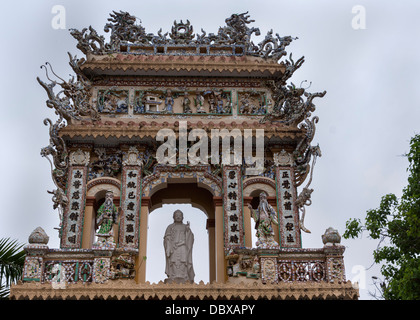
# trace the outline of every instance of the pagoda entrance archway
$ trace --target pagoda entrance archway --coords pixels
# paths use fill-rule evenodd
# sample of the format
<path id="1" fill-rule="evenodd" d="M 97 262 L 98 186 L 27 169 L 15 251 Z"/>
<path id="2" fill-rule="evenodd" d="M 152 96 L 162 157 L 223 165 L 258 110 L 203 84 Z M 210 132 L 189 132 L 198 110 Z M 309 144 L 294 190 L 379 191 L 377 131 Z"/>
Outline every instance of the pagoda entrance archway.
<path id="1" fill-rule="evenodd" d="M 148 231 L 148 219 L 150 214 L 156 209 L 160 208 L 166 204 L 189 204 L 194 208 L 200 209 L 206 216 L 206 229 L 208 234 L 209 272 L 209 281 L 223 282 L 225 275 L 223 224 L 223 209 L 220 184 L 217 181 L 196 173 L 192 176 L 186 175 L 156 177 L 152 180 L 145 180 L 143 187 L 144 192 L 142 196 L 140 218 L 140 242 L 137 266 L 136 281 L 143 284 L 146 280 L 147 259 L 143 258 L 154 253 L 147 252 Z M 199 229 L 192 229 L 193 233 L 197 234 L 205 231 L 203 226 L 203 230 Z M 202 249 L 195 246 L 193 250 L 198 250 Z M 168 221 L 164 222 L 169 225 L 173 221 Z M 161 246 L 163 246 L 163 237 Z"/>

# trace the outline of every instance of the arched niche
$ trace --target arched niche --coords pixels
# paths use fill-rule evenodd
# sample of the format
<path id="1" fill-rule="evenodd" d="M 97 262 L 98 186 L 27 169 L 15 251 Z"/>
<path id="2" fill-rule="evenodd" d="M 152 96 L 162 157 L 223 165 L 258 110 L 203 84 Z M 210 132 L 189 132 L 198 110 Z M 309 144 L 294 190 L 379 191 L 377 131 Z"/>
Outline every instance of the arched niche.
<path id="1" fill-rule="evenodd" d="M 214 181 L 208 178 L 204 179 L 202 174 L 196 175 L 183 175 L 182 177 L 178 175 L 173 176 L 164 175 L 157 177 L 153 180 L 146 181 L 143 186 L 142 208 L 141 215 L 143 217 L 140 223 L 144 222 L 145 212 L 147 217 L 150 213 L 166 204 L 189 204 L 193 207 L 201 210 L 207 216 L 206 229 L 208 234 L 209 254 L 209 278 L 210 282 L 217 280 L 217 273 L 219 273 L 219 279 L 224 279 L 224 264 L 223 241 L 223 209 L 221 199 L 221 189 L 217 186 L 216 188 Z M 140 241 L 140 255 L 147 255 L 147 228 L 141 228 Z M 146 266 L 137 280 L 140 282 L 146 278 Z M 219 236 L 216 236 L 216 225 L 220 224 Z M 216 267 L 217 259 L 221 265 L 220 269 Z M 195 230 L 195 232 L 202 232 L 205 230 Z M 217 210 L 218 216 L 215 215 Z M 217 238 L 220 238 L 218 242 Z"/>
<path id="2" fill-rule="evenodd" d="M 96 213 L 100 206 L 104 202 L 105 196 L 106 191 L 112 191 L 114 195 L 114 204 L 118 207 L 120 204 L 121 182 L 118 179 L 110 177 L 101 177 L 99 178 L 95 178 L 88 182 L 87 187 L 86 202 L 85 207 L 83 228 L 82 241 L 82 248 L 86 249 L 91 248 L 94 241 L 94 238 L 96 227 L 95 223 L 96 219 Z M 118 233 L 118 228 L 116 228 L 114 232 Z M 115 236 L 117 240 L 117 233 Z"/>
<path id="3" fill-rule="evenodd" d="M 252 244 L 255 243 L 255 237 L 254 222 L 251 217 L 251 213 L 248 207 L 249 203 L 254 209 L 258 208 L 259 204 L 259 196 L 262 191 L 266 192 L 268 196 L 267 199 L 270 205 L 277 211 L 277 206 L 276 185 L 275 180 L 265 177 L 252 177 L 244 180 L 243 183 L 244 214 L 245 247 L 252 247 Z M 275 239 L 278 243 L 279 239 L 279 230 L 278 226 L 272 226 L 275 234 Z"/>
<path id="4" fill-rule="evenodd" d="M 147 249 L 147 258 L 143 263 L 147 263 L 146 272 L 146 281 L 153 283 L 157 283 L 166 279 L 167 275 L 165 274 L 166 258 L 163 242 L 163 239 L 167 228 L 173 221 L 173 213 L 177 210 L 183 211 L 183 223 L 189 223 L 194 236 L 194 240 L 192 254 L 195 277 L 195 282 L 203 281 L 205 283 L 210 281 L 210 272 L 209 268 L 210 264 L 209 245 L 209 234 L 205 230 L 207 222 L 207 215 L 200 209 L 188 203 L 165 203 L 151 211 L 149 215 L 148 222 Z"/>

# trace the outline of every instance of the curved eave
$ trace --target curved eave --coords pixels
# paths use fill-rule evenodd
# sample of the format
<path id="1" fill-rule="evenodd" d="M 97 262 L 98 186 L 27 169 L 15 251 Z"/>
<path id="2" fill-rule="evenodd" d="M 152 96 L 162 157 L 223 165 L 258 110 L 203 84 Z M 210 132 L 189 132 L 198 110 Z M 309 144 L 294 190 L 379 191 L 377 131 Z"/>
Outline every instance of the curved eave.
<path id="1" fill-rule="evenodd" d="M 127 122 L 119 121 L 101 121 L 97 122 L 83 121 L 82 122 L 69 125 L 61 129 L 59 135 L 64 138 L 72 139 L 76 139 L 89 137 L 94 139 L 99 137 L 108 138 L 112 137 L 117 138 L 144 138 L 148 137 L 155 138 L 159 130 L 166 128 L 171 129 L 178 133 L 179 121 L 172 122 L 144 121 L 137 122 L 131 121 Z M 212 129 L 227 129 L 230 131 L 233 129 L 239 129 L 242 134 L 244 129 L 264 129 L 264 136 L 268 139 L 274 139 L 280 137 L 287 140 L 294 140 L 303 138 L 306 130 L 277 124 L 262 124 L 257 121 L 227 122 L 222 121 L 218 122 L 209 121 L 205 123 L 201 121 L 193 122 L 188 121 L 187 124 L 188 129 L 193 129 L 195 128 L 204 129 L 210 133 Z"/>
<path id="2" fill-rule="evenodd" d="M 100 75 L 114 75 L 159 76 L 200 76 L 223 77 L 251 77 L 276 78 L 282 75 L 285 70 L 285 66 L 277 61 L 269 59 L 267 60 L 259 57 L 245 56 L 238 57 L 234 56 L 198 56 L 148 55 L 113 54 L 104 56 L 94 55 L 88 55 L 88 60 L 79 68 L 87 75 L 95 76 Z"/>

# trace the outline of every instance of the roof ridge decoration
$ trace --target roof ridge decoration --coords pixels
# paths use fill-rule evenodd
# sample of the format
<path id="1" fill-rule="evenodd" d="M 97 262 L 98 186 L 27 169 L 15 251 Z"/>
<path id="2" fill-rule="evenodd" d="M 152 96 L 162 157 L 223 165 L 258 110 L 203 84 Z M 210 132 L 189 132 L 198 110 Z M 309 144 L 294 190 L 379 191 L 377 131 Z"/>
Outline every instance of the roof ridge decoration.
<path id="1" fill-rule="evenodd" d="M 295 39 L 289 36 L 281 38 L 277 33 L 274 39 L 272 29 L 268 32 L 264 40 L 256 46 L 250 39 L 253 34 L 260 35 L 260 29 L 247 26 L 254 21 L 249 19 L 248 12 L 240 14 L 233 14 L 226 20 L 226 26 L 220 27 L 217 34 L 210 33 L 208 36 L 203 29 L 201 35 L 195 35 L 190 21 L 178 23 L 175 21 L 170 34 L 162 34 L 162 29 L 158 30 L 158 35 L 147 33 L 144 27 L 136 23 L 137 18 L 126 12 L 112 12 L 104 29 L 106 33 L 111 31 L 110 42 L 106 44 L 104 36 L 100 35 L 90 26 L 79 31 L 75 29 L 70 29 L 71 35 L 78 40 L 77 48 L 86 54 L 102 55 L 115 54 L 122 57 L 134 57 L 134 55 L 128 55 L 129 51 L 120 51 L 130 43 L 138 45 L 154 46 L 154 50 L 149 50 L 148 54 L 155 56 L 162 54 L 169 56 L 167 51 L 156 53 L 156 45 L 187 46 L 204 44 L 221 49 L 231 46 L 230 57 L 249 55 L 275 62 L 286 54 L 285 48 Z M 98 121 L 101 117 L 99 112 L 96 108 L 91 92 L 92 82 L 81 70 L 81 66 L 87 62 L 85 58 L 78 59 L 68 53 L 70 59 L 69 63 L 77 77 L 73 77 L 67 82 L 55 74 L 50 64 L 46 62 L 45 68 L 46 76 L 50 83 L 45 83 L 38 78 L 37 79 L 48 95 L 47 106 L 54 109 L 61 119 L 71 119 L 80 120 L 88 118 Z M 314 93 L 305 92 L 307 88 L 297 87 L 292 83 L 288 86 L 287 81 L 304 62 L 304 57 L 299 58 L 295 63 L 290 53 L 289 58 L 282 63 L 285 67 L 285 72 L 275 79 L 267 80 L 266 85 L 272 90 L 273 106 L 260 121 L 261 123 L 270 122 L 276 122 L 283 125 L 304 127 L 308 124 L 307 120 L 315 109 L 313 98 L 325 96 L 326 91 Z M 221 54 L 215 52 L 211 58 L 217 55 L 225 57 L 229 51 L 221 50 Z M 62 90 L 55 94 L 53 89 L 57 84 Z M 59 80 L 52 80 L 49 76 L 48 65 L 51 73 Z M 184 54 L 178 50 L 176 54 L 180 57 L 192 54 Z M 239 54 L 236 47 L 240 47 L 244 50 Z M 94 60 L 94 57 L 87 57 L 88 60 Z M 198 50 L 197 56 L 203 51 Z M 211 52 L 207 51 L 202 56 Z"/>
<path id="2" fill-rule="evenodd" d="M 225 20 L 227 26 L 219 27 L 217 34 L 211 33 L 207 34 L 202 28 L 200 34 L 194 34 L 189 19 L 186 24 L 181 20 L 178 24 L 175 20 L 170 33 L 163 33 L 161 28 L 156 35 L 152 33 L 147 33 L 144 27 L 136 23 L 137 18 L 127 12 L 112 12 L 104 28 L 104 32 L 110 32 L 110 42 L 106 44 L 104 36 L 100 35 L 90 26 L 81 30 L 70 29 L 70 33 L 78 42 L 77 47 L 85 54 L 90 53 L 100 55 L 123 52 L 139 54 L 170 54 L 166 50 L 162 52 L 157 50 L 157 46 L 165 46 L 172 45 L 182 47 L 203 47 L 222 48 L 227 51 L 217 50 L 216 55 L 249 55 L 278 61 L 283 56 L 287 54 L 285 48 L 295 39 L 290 36 L 281 37 L 277 34 L 273 35 L 273 30 L 270 30 L 262 41 L 256 45 L 251 40 L 252 34 L 261 35 L 259 28 L 247 26 L 256 20 L 249 20 L 248 12 L 237 14 L 233 14 Z M 142 50 L 132 51 L 128 48 L 133 45 L 149 47 L 149 50 Z M 196 50 L 195 55 L 206 55 L 210 54 L 209 50 Z M 185 56 L 193 53 L 180 53 Z"/>
<path id="3" fill-rule="evenodd" d="M 114 12 L 110 16 L 104 30 L 111 33 L 109 43 L 90 26 L 81 30 L 70 29 L 71 35 L 78 41 L 77 46 L 87 57 L 79 59 L 69 53 L 69 63 L 75 74 L 67 81 L 57 75 L 48 62 L 42 67 L 49 82 L 45 83 L 40 78 L 36 78 L 47 93 L 47 107 L 54 109 L 59 118 L 55 123 L 49 119 L 44 119 L 44 124 L 49 126 L 50 140 L 49 145 L 41 149 L 41 156 L 46 157 L 51 164 L 51 173 L 56 189 L 48 192 L 53 195 L 54 209 L 59 208 L 60 217 L 70 200 L 65 192 L 70 163 L 69 150 L 63 137 L 63 132 L 69 136 L 72 128 L 77 127 L 76 133 L 107 137 L 111 135 L 132 137 L 133 133 L 143 135 L 148 134 L 141 121 L 137 126 L 132 118 L 119 118 L 115 125 L 118 129 L 114 130 L 112 121 L 108 119 L 101 120 L 103 112 L 97 103 L 98 95 L 93 93 L 95 86 L 95 80 L 82 70 L 85 63 L 100 60 L 112 65 L 121 60 L 128 62 L 138 60 L 145 66 L 144 61 L 155 60 L 186 60 L 190 63 L 195 60 L 222 60 L 221 66 L 249 60 L 266 65 L 276 65 L 282 68 L 281 74 L 261 79 L 261 84 L 271 92 L 271 101 L 266 106 L 266 113 L 251 114 L 240 111 L 239 116 L 245 119 L 256 119 L 254 126 L 270 128 L 270 132 L 287 129 L 299 131 L 299 135 L 293 132 L 288 134 L 299 140 L 292 154 L 296 167 L 295 173 L 298 178 L 298 187 L 310 173 L 310 180 L 298 197 L 300 204 L 299 210 L 304 214 L 304 205 L 310 205 L 310 199 L 312 175 L 310 160 L 313 159 L 312 169 L 315 163 L 315 158 L 321 156 L 320 147 L 311 145 L 319 118 L 311 114 L 316 110 L 312 99 L 325 96 L 326 91 L 313 93 L 306 92 L 309 87 L 298 86 L 288 81 L 304 62 L 304 56 L 294 61 L 291 54 L 284 61 L 278 62 L 286 53 L 285 48 L 295 39 L 290 36 L 282 37 L 270 30 L 262 41 L 256 45 L 251 41 L 252 35 L 260 35 L 260 29 L 248 26 L 255 20 L 250 20 L 247 13 L 233 14 L 225 20 L 227 26 L 219 27 L 217 34 L 207 33 L 202 29 L 200 34 L 194 34 L 194 30 L 189 20 L 175 22 L 170 32 L 163 33 L 161 28 L 156 35 L 147 32 L 140 24 L 136 24 L 137 18 L 126 12 Z M 139 116 L 139 120 L 143 120 L 153 127 L 157 127 L 157 123 L 150 120 L 149 115 Z M 217 125 L 221 128 L 227 127 L 223 120 L 216 120 Z M 196 126 L 202 126 L 201 117 L 206 116 L 200 114 Z M 164 88 L 170 98 L 169 88 Z M 216 114 L 226 113 L 216 109 Z M 86 120 L 93 125 L 86 126 Z M 69 123 L 73 125 L 71 129 L 67 128 Z M 177 115 L 172 115 L 171 119 L 176 119 Z M 113 91 L 117 86 L 108 88 Z M 229 128 L 237 126 L 232 123 Z M 165 121 L 162 126 L 168 126 Z"/>

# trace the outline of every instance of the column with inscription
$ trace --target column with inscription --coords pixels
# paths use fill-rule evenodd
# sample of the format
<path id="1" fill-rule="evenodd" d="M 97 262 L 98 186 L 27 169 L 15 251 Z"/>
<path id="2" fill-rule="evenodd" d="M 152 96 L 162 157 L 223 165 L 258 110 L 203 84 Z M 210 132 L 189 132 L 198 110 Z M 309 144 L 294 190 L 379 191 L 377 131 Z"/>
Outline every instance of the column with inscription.
<path id="1" fill-rule="evenodd" d="M 60 248 L 81 248 L 82 228 L 86 192 L 87 174 L 87 169 L 90 159 L 90 153 L 79 149 L 76 151 L 71 153 L 69 158 L 70 160 L 70 165 L 68 173 L 67 188 L 66 194 L 68 199 L 68 204 L 64 210 L 61 233 L 61 239 Z"/>
<path id="2" fill-rule="evenodd" d="M 225 248 L 234 247 L 240 247 L 244 246 L 243 217 L 242 191 L 241 166 L 223 166 L 224 202 L 224 216 L 225 238 Z"/>
<path id="3" fill-rule="evenodd" d="M 131 147 L 123 159 L 122 178 L 121 205 L 122 210 L 121 212 L 122 216 L 120 219 L 119 242 L 119 247 L 128 247 L 138 249 L 139 245 L 139 229 L 141 197 L 141 161 L 139 158 L 139 152 L 135 147 Z"/>
<path id="4" fill-rule="evenodd" d="M 279 235 L 281 247 L 290 248 L 301 248 L 301 239 L 299 223 L 299 216 L 298 209 L 296 205 L 297 193 L 297 188 L 296 186 L 292 155 L 283 150 L 279 153 L 274 153 L 274 160 L 276 167 L 277 200 L 278 204 L 279 224 Z"/>

